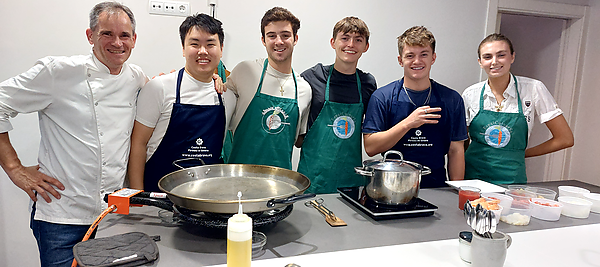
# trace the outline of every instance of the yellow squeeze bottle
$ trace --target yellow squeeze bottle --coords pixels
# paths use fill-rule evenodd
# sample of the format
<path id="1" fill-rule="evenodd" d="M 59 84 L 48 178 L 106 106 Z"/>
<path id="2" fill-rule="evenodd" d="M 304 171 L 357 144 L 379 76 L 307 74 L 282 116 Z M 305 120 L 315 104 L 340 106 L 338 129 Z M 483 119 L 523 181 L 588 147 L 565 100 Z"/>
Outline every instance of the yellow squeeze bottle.
<path id="1" fill-rule="evenodd" d="M 234 215 L 228 219 L 227 230 L 227 267 L 251 267 L 252 247 L 252 219 L 247 215 L 242 213 L 241 197 L 243 193 L 238 192 L 239 209 L 237 214 Z"/>

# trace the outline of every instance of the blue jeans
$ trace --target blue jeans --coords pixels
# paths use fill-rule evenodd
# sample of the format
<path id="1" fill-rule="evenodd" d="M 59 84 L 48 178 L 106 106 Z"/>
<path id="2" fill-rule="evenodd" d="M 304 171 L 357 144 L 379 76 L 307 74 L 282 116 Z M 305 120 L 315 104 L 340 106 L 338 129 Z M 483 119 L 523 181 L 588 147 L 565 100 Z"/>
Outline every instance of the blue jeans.
<path id="1" fill-rule="evenodd" d="M 34 220 L 35 208 L 35 203 L 31 214 L 30 227 L 37 241 L 40 257 L 40 262 L 42 267 L 50 266 L 55 267 L 63 266 L 70 267 L 74 258 L 73 253 L 73 247 L 82 240 L 90 225 L 77 225 L 59 224 L 36 220 Z M 95 236 L 95 232 L 93 232 L 91 239 Z"/>

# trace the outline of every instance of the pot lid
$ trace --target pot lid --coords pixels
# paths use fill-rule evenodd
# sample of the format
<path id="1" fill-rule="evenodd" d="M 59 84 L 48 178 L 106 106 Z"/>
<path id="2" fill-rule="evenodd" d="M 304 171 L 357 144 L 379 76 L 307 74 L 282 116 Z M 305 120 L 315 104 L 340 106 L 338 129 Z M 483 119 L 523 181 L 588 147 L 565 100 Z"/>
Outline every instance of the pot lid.
<path id="1" fill-rule="evenodd" d="M 424 168 L 419 164 L 403 160 L 403 155 L 399 151 L 391 150 L 385 153 L 383 160 L 367 160 L 362 163 L 365 168 L 371 168 L 375 170 L 387 171 L 404 172 L 419 172 Z M 400 156 L 400 159 L 387 159 L 388 154 L 395 154 Z"/>

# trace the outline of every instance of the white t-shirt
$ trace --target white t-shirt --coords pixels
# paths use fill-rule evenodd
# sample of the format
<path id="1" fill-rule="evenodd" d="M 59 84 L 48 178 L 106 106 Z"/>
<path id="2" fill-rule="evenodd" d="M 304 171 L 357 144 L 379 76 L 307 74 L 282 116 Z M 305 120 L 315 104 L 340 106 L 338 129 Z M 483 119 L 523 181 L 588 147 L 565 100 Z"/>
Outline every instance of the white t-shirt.
<path id="1" fill-rule="evenodd" d="M 264 64 L 264 59 L 258 59 L 240 62 L 231 72 L 226 84 L 229 91 L 233 91 L 238 98 L 235 112 L 231 120 L 230 129 L 235 131 L 241 119 L 253 98 L 257 90 Z M 276 70 L 269 64 L 266 71 L 263 82 L 261 92 L 264 94 L 279 97 L 294 99 L 295 95 L 294 79 L 291 74 L 285 74 Z M 296 76 L 298 95 L 299 119 L 296 138 L 300 134 L 305 134 L 306 132 L 309 110 L 312 93 L 310 85 L 302 78 L 298 72 L 294 72 Z M 280 89 L 283 88 L 283 97 Z"/>
<path id="2" fill-rule="evenodd" d="M 138 99 L 136 120 L 147 127 L 154 128 L 153 133 L 147 145 L 146 162 L 153 155 L 165 134 L 170 121 L 173 104 L 175 101 L 178 72 L 174 72 L 169 74 L 157 77 L 148 82 L 142 89 L 139 95 Z M 214 82 L 206 83 L 197 80 L 191 76 L 185 71 L 182 79 L 180 93 L 180 102 L 184 104 L 205 105 L 219 105 L 218 95 L 214 87 Z M 225 107 L 226 117 L 226 131 L 235 108 L 236 98 L 233 92 L 227 91 L 222 96 L 223 103 Z"/>
<path id="3" fill-rule="evenodd" d="M 511 75 L 510 82 L 507 88 L 503 93 L 504 99 L 501 104 L 501 112 L 514 113 L 518 113 L 518 108 L 517 95 L 513 78 L 516 77 L 524 115 L 526 116 L 528 127 L 528 133 L 530 137 L 534 124 L 534 112 L 542 124 L 555 118 L 563 113 L 546 87 L 541 81 L 525 77 Z M 475 84 L 465 89 L 462 95 L 465 104 L 467 125 L 468 126 L 479 111 L 479 103 L 481 91 L 485 83 L 484 100 L 484 110 L 496 111 L 497 101 L 486 80 Z"/>

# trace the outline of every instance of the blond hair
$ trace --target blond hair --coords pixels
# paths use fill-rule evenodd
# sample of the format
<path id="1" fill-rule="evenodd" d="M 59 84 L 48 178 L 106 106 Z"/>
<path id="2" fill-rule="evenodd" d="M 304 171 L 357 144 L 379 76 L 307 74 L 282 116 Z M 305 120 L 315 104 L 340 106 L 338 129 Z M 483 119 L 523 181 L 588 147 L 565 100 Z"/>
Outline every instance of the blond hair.
<path id="1" fill-rule="evenodd" d="M 434 36 L 426 27 L 422 26 L 415 26 L 406 30 L 402 35 L 397 38 L 398 42 L 398 50 L 400 55 L 402 55 L 403 48 L 407 45 L 410 46 L 417 46 L 424 47 L 429 46 L 432 48 L 432 52 L 435 52 L 435 46 L 436 42 Z"/>

